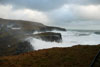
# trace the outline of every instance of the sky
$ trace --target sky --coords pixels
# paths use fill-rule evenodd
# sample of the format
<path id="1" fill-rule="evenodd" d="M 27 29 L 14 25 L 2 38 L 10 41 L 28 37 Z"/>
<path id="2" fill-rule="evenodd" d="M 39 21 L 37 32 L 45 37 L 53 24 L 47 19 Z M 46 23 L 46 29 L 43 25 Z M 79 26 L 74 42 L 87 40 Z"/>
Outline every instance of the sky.
<path id="1" fill-rule="evenodd" d="M 46 25 L 62 26 L 65 27 L 72 29 L 79 29 L 77 28 L 84 29 L 99 29 L 100 31 L 100 0 L 0 0 L 0 18 L 11 19 L 18 19 L 23 20 L 34 21 L 42 23 Z"/>

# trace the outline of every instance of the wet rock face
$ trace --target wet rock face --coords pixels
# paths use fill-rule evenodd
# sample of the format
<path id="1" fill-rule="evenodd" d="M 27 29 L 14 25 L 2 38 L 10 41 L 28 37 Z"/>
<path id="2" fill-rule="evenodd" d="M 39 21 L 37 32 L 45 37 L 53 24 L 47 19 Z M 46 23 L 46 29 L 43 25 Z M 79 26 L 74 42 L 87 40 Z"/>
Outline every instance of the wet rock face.
<path id="1" fill-rule="evenodd" d="M 33 47 L 32 46 L 29 42 L 25 41 L 24 42 L 20 42 L 16 44 L 10 44 L 4 43 L 6 44 L 0 44 L 0 56 L 5 56 L 18 55 L 19 54 L 28 52 L 33 51 Z"/>
<path id="2" fill-rule="evenodd" d="M 50 31 L 55 30 L 62 31 L 66 31 L 66 29 L 65 28 L 55 27 L 51 27 L 53 26 L 49 27 L 51 26 L 47 26 L 47 29 Z"/>
<path id="3" fill-rule="evenodd" d="M 96 32 L 94 33 L 100 35 L 100 32 Z"/>
<path id="4" fill-rule="evenodd" d="M 1 27 L 0 34 L 0 56 L 7 56 L 16 55 L 27 52 L 32 51 L 34 50 L 31 44 L 27 41 L 25 41 L 25 38 L 28 38 L 23 34 L 24 32 L 23 31 L 19 31 L 19 32 L 11 29 L 5 28 L 7 27 L 3 27 L 2 29 Z M 19 33 L 20 32 L 22 33 Z"/>
<path id="5" fill-rule="evenodd" d="M 62 40 L 61 34 L 60 33 L 48 32 L 45 31 L 59 30 L 62 31 L 67 31 L 63 28 L 55 27 L 47 26 L 43 24 L 40 23 L 27 21 L 17 20 L 1 19 L 0 20 L 0 56 L 3 56 L 16 55 L 27 52 L 31 51 L 35 50 L 34 49 L 31 44 L 27 41 L 25 39 L 31 36 L 31 34 L 33 38 L 34 37 L 38 39 L 43 39 L 41 40 L 53 42 L 55 41 L 56 42 L 61 42 Z M 43 32 L 45 33 L 41 33 L 33 35 L 33 32 L 36 32 L 34 31 Z"/>
<path id="6" fill-rule="evenodd" d="M 29 52 L 34 50 L 32 46 L 28 41 L 26 41 L 18 43 L 16 49 L 15 53 L 16 55 L 19 54 Z"/>
<path id="7" fill-rule="evenodd" d="M 34 37 L 38 39 L 41 39 L 45 41 L 56 42 L 62 42 L 62 37 L 60 33 L 49 32 L 45 32 L 43 33 L 35 34 Z"/>
<path id="8" fill-rule="evenodd" d="M 2 35 L 4 34 L 0 35 L 0 56 L 7 56 L 16 55 L 27 52 L 32 51 L 34 50 L 32 46 L 28 41 L 24 41 L 23 39 L 23 41 L 11 35 L 6 34 Z M 15 34 L 15 36 L 16 36 L 16 35 Z"/>
<path id="9" fill-rule="evenodd" d="M 32 51 L 34 50 L 31 44 L 27 41 L 25 41 L 23 37 L 26 37 L 24 35 L 22 36 L 21 34 L 19 35 L 20 34 L 14 31 L 15 32 L 14 34 L 12 30 L 9 30 L 9 32 L 7 31 L 2 30 L 4 31 L 0 32 L 0 56 L 7 56 L 12 55 L 16 55 L 27 52 Z M 16 34 L 15 35 L 15 33 L 16 33 Z"/>

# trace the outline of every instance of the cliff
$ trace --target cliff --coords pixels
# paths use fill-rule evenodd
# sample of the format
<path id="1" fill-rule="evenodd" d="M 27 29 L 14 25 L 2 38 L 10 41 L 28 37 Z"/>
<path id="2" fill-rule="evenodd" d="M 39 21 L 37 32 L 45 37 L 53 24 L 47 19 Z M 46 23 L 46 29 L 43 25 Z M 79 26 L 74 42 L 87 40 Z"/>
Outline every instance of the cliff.
<path id="1" fill-rule="evenodd" d="M 55 42 L 59 42 L 57 43 L 62 42 L 62 37 L 60 33 L 49 32 L 46 32 L 42 33 L 34 34 L 33 37 L 39 39 L 46 41 Z"/>
<path id="2" fill-rule="evenodd" d="M 41 39 L 45 41 L 49 41 L 54 42 L 52 41 L 59 42 L 60 42 L 61 39 L 62 41 L 61 34 L 59 33 L 50 32 L 46 33 L 46 31 L 58 30 L 65 31 L 65 30 L 64 28 L 54 27 L 47 26 L 37 22 L 25 21 L 20 20 L 16 20 L 2 19 L 0 17 L 0 56 L 6 56 L 17 55 L 23 53 L 29 52 L 34 50 L 34 46 L 31 45 L 27 39 L 28 38 L 32 35 L 33 35 L 33 32 L 38 31 L 38 32 L 42 32 L 41 35 L 43 36 L 40 36 L 40 34 L 36 34 L 33 36 L 31 37 L 37 38 L 38 36 L 38 39 Z M 42 34 L 46 34 L 46 36 L 44 35 Z"/>
<path id="3" fill-rule="evenodd" d="M 27 38 L 23 33 L 22 31 L 18 31 L 20 32 L 12 30 L 5 27 L 4 27 L 0 29 L 0 56 L 6 56 L 17 55 L 23 53 L 29 52 L 34 50 L 34 46 L 33 48 L 32 45 L 26 40 L 25 39 Z"/>
<path id="4" fill-rule="evenodd" d="M 58 27 L 48 26 L 45 25 L 41 23 L 29 21 L 20 20 L 16 20 L 2 19 L 0 17 L 0 24 L 1 26 L 0 27 L 5 25 L 9 28 L 21 29 L 22 30 L 26 32 L 30 32 L 39 31 L 43 31 L 43 32 L 47 31 L 58 30 L 62 31 L 66 31 L 66 29 Z"/>

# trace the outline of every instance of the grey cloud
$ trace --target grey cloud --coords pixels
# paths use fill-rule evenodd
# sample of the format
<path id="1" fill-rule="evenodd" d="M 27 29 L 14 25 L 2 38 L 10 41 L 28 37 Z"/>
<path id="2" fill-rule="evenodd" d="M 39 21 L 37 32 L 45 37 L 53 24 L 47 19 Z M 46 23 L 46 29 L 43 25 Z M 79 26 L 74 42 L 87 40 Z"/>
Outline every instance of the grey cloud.
<path id="1" fill-rule="evenodd" d="M 100 4 L 100 0 L 0 0 L 0 3 L 3 4 L 10 4 L 16 7 L 17 8 L 27 8 L 34 9 L 38 10 L 45 11 L 56 9 L 64 5 L 65 4 L 82 4 L 80 5 L 84 4 L 82 5 L 91 4 Z"/>
<path id="2" fill-rule="evenodd" d="M 100 4 L 100 0 L 84 0 L 88 3 L 86 4 L 96 4 L 94 5 L 98 4 L 96 5 Z"/>
<path id="3" fill-rule="evenodd" d="M 96 5 L 100 4 L 100 0 L 68 0 L 68 3 L 74 4 L 87 5 L 95 5 L 98 4 Z"/>
<path id="4" fill-rule="evenodd" d="M 45 15 L 46 13 L 47 18 L 50 20 L 50 24 L 52 22 L 53 24 L 58 25 L 65 25 L 66 23 L 69 24 L 69 22 L 78 21 L 93 21 L 97 20 L 100 21 L 100 6 L 97 6 L 100 4 L 100 0 L 0 0 L 0 4 L 7 5 L 12 5 L 15 9 L 17 8 L 24 8 L 33 9 L 33 11 L 36 10 L 40 10 L 40 12 L 42 11 Z M 64 7 L 64 5 L 68 5 L 68 7 Z M 18 18 L 20 19 L 21 19 L 24 17 L 20 18 L 19 18 L 20 14 L 19 14 Z M 38 18 L 41 14 L 37 17 L 36 18 L 38 19 L 40 18 Z M 5 14 L 9 17 L 10 15 L 8 16 L 7 14 L 9 13 Z M 16 18 L 16 16 L 11 16 L 14 17 Z M 23 13 L 25 11 L 21 12 Z M 27 14 L 28 15 L 30 12 Z M 24 9 L 20 9 L 22 10 Z M 93 6 L 90 6 L 91 5 Z M 30 15 L 31 17 L 31 14 Z"/>
<path id="5" fill-rule="evenodd" d="M 17 8 L 27 8 L 39 10 L 45 11 L 53 9 L 58 8 L 63 5 L 65 5 L 63 4 L 67 1 L 65 0 L 0 0 L 0 3 L 3 4 L 10 4 L 16 7 Z"/>
<path id="6" fill-rule="evenodd" d="M 85 6 L 81 5 L 66 5 L 62 7 L 63 8 L 58 9 L 48 12 L 48 16 L 51 20 L 52 23 L 50 24 L 61 25 L 67 25 L 71 23 L 72 22 L 77 22 L 78 23 L 80 21 L 86 21 L 84 22 L 89 21 L 100 21 L 100 5 L 89 5 Z"/>

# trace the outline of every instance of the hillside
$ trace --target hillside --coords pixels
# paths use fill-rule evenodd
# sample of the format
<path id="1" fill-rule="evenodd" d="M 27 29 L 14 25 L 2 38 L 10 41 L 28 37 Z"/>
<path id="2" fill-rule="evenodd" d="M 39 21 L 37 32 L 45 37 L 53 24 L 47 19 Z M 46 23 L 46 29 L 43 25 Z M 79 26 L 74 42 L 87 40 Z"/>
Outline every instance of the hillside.
<path id="1" fill-rule="evenodd" d="M 9 28 L 18 28 L 26 32 L 30 33 L 31 31 L 31 33 L 35 31 L 50 31 L 55 30 L 66 31 L 66 29 L 58 27 L 48 26 L 45 25 L 41 23 L 29 21 L 22 20 L 18 20 L 4 19 L 0 18 L 0 27 L 5 26 L 7 26 Z"/>
<path id="2" fill-rule="evenodd" d="M 66 48 L 55 48 L 47 49 L 36 51 L 31 52 L 22 54 L 20 55 L 14 56 L 0 57 L 0 67 L 89 67 L 94 57 L 98 52 L 100 49 L 100 45 L 90 46 L 83 46 L 77 45 L 79 46 L 75 46 Z"/>
<path id="3" fill-rule="evenodd" d="M 31 37 L 33 37 L 35 38 L 35 35 L 33 36 L 33 32 L 37 31 L 40 32 L 46 33 L 46 31 L 51 31 L 56 29 L 57 30 L 65 31 L 65 29 L 63 28 L 48 26 L 45 25 L 37 22 L 26 21 L 22 20 L 18 20 L 4 19 L 0 18 L 0 56 L 7 56 L 16 55 L 27 52 L 34 51 L 34 46 L 32 46 L 32 45 L 29 41 L 28 39 Z M 46 34 L 48 35 L 47 36 L 43 35 L 44 36 L 41 36 L 37 34 L 38 37 L 42 37 L 39 39 L 46 41 L 57 41 L 58 43 L 58 40 L 62 40 L 61 38 L 61 34 L 59 33 L 58 35 L 57 33 L 51 34 L 50 32 Z M 56 36 L 57 35 L 59 36 Z M 57 39 L 58 38 L 60 39 Z"/>

